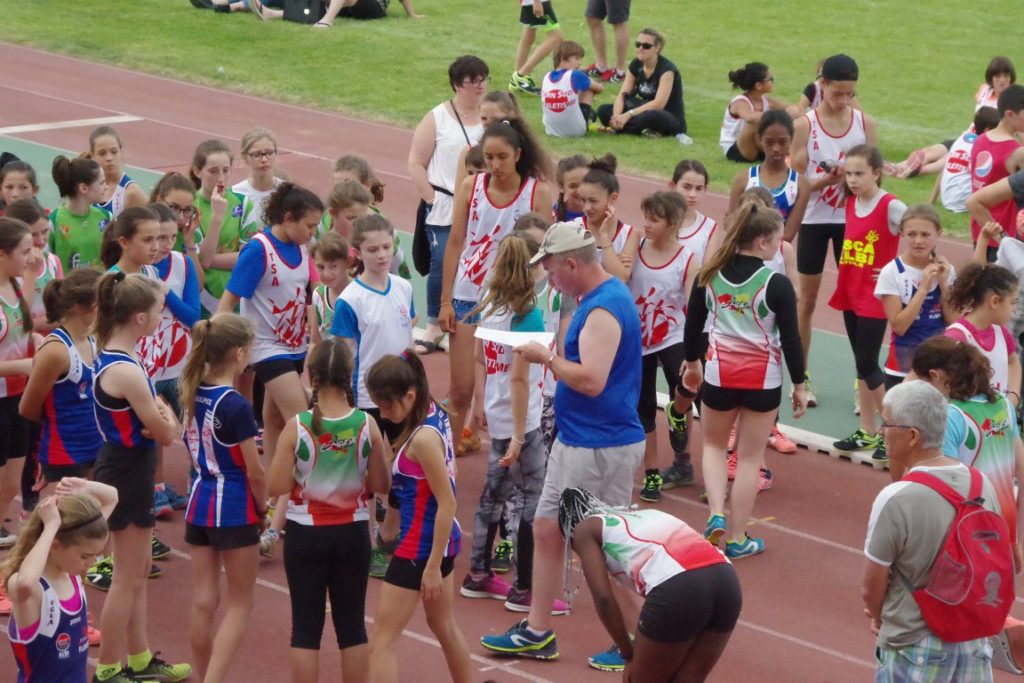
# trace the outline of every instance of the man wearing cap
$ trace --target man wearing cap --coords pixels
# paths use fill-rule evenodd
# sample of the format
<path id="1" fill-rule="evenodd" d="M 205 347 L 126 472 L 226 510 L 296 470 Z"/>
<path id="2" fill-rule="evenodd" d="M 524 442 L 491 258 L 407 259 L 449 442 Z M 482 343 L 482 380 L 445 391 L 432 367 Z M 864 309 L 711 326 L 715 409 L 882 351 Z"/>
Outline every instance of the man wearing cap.
<path id="1" fill-rule="evenodd" d="M 550 627 L 550 608 L 560 586 L 555 578 L 564 575 L 564 544 L 557 523 L 560 494 L 567 487 L 582 486 L 610 505 L 629 505 L 634 487 L 634 474 L 643 457 L 645 436 L 635 409 L 639 396 L 642 356 L 640 322 L 628 286 L 607 273 L 601 265 L 594 236 L 577 222 L 552 225 L 531 265 L 542 264 L 548 273 L 550 283 L 565 296 L 579 299 L 564 341 L 564 357 L 536 342 L 513 349 L 530 362 L 546 365 L 558 378 L 555 399 L 555 416 L 558 434 L 550 454 L 544 486 L 537 507 L 534 526 L 534 576 L 548 579 L 535 581 L 529 617 L 501 635 L 483 637 L 482 644 L 494 652 L 553 660 L 558 654 L 554 631 Z"/>

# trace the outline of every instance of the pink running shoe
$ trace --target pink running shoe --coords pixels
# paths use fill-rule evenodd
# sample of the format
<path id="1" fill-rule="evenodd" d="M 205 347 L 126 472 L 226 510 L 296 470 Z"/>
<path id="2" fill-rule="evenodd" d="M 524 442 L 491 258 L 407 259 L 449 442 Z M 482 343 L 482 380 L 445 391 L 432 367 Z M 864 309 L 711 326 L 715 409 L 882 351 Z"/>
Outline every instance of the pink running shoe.
<path id="1" fill-rule="evenodd" d="M 768 446 L 782 454 L 791 454 L 795 453 L 797 449 L 797 445 L 784 434 L 780 430 L 777 424 L 772 427 L 768 440 Z"/>
<path id="2" fill-rule="evenodd" d="M 767 468 L 760 468 L 760 475 L 758 483 L 758 492 L 763 492 L 773 487 L 773 477 L 771 471 Z"/>
<path id="3" fill-rule="evenodd" d="M 519 589 L 512 585 L 505 603 L 505 607 L 508 611 L 529 613 L 532 602 L 532 592 Z M 564 601 L 556 598 L 552 604 L 551 614 L 556 616 L 568 614 L 570 610 L 568 604 Z"/>
<path id="4" fill-rule="evenodd" d="M 731 453 L 727 455 L 726 464 L 727 476 L 730 481 L 735 479 L 738 461 L 735 453 Z"/>
<path id="5" fill-rule="evenodd" d="M 91 647 L 98 647 L 101 642 L 101 631 L 91 625 L 94 623 L 92 613 L 87 613 L 87 630 L 88 642 Z"/>
<path id="6" fill-rule="evenodd" d="M 474 579 L 471 574 L 467 574 L 460 589 L 461 596 L 469 598 L 505 600 L 513 586 L 494 574 L 490 574 L 480 579 Z"/>

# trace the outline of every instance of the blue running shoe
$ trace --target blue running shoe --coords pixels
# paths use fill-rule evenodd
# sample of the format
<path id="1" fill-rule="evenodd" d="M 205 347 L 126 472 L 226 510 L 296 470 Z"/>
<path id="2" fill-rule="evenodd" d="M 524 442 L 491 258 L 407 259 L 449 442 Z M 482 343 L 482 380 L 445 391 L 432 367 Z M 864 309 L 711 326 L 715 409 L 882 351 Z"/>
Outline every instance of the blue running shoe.
<path id="1" fill-rule="evenodd" d="M 188 503 L 188 497 L 179 493 L 170 483 L 165 483 L 165 490 L 169 502 L 172 508 L 176 510 L 181 510 L 186 508 Z"/>
<path id="2" fill-rule="evenodd" d="M 554 630 L 549 630 L 538 636 L 533 635 L 529 629 L 527 619 L 518 622 L 502 635 L 485 636 L 481 638 L 481 644 L 487 649 L 497 654 L 526 657 L 544 660 L 555 660 L 558 656 L 557 644 Z"/>
<path id="3" fill-rule="evenodd" d="M 154 515 L 157 517 L 163 517 L 172 513 L 174 508 L 172 506 L 166 490 L 160 490 L 158 491 L 154 491 L 154 503 L 153 501 Z"/>
<path id="4" fill-rule="evenodd" d="M 625 662 L 620 653 L 618 646 L 613 644 L 609 649 L 603 652 L 589 657 L 588 662 L 590 667 L 601 671 L 620 672 L 624 670 Z"/>
<path id="5" fill-rule="evenodd" d="M 705 529 L 703 533 L 704 537 L 714 545 L 718 545 L 721 538 L 724 534 L 726 530 L 726 519 L 724 515 L 720 514 L 715 514 L 708 518 Z"/>
<path id="6" fill-rule="evenodd" d="M 745 534 L 743 542 L 727 542 L 725 554 L 730 559 L 738 559 L 762 553 L 764 550 L 764 543 L 763 539 L 757 538 L 752 538 Z"/>

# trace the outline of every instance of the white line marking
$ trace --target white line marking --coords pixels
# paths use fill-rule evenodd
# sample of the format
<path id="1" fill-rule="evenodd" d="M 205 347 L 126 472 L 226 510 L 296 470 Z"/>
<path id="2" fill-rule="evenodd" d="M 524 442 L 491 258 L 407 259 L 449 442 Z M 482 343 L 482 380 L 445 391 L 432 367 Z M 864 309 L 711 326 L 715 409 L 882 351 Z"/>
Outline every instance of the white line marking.
<path id="1" fill-rule="evenodd" d="M 875 669 L 875 664 L 867 660 L 861 659 L 802 639 L 778 632 L 768 628 L 757 625 L 742 619 L 739 619 L 738 624 L 760 633 L 778 638 L 785 641 L 811 649 L 815 651 L 835 657 L 848 662 L 872 669 Z"/>
<path id="2" fill-rule="evenodd" d="M 92 127 L 104 125 L 142 121 L 141 117 L 130 115 L 113 116 L 71 120 L 13 126 L 0 128 L 0 135 L 11 135 L 19 133 L 27 133 L 79 127 Z"/>

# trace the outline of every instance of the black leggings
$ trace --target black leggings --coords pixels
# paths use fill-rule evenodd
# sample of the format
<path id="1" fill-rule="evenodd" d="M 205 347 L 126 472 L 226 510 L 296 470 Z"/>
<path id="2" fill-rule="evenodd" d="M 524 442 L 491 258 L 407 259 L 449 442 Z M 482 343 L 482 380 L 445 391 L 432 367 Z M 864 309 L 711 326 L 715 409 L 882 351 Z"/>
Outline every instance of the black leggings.
<path id="1" fill-rule="evenodd" d="M 319 650 L 325 619 L 325 598 L 329 595 L 332 615 L 339 650 L 368 643 L 365 622 L 365 601 L 371 552 L 368 522 L 362 521 L 339 525 L 321 526 L 308 526 L 287 521 L 284 548 L 284 563 L 291 600 L 292 616 L 291 648 Z"/>
<path id="2" fill-rule="evenodd" d="M 885 319 L 862 317 L 851 311 L 843 311 L 843 321 L 854 355 L 857 378 L 865 381 L 868 388 L 874 390 L 884 383 L 885 377 L 879 365 L 879 357 L 888 321 Z"/>
<path id="3" fill-rule="evenodd" d="M 683 343 L 678 343 L 647 354 L 642 357 L 642 373 L 640 393 L 637 410 L 640 421 L 646 434 L 655 431 L 657 410 L 656 382 L 658 365 L 662 367 L 663 374 L 668 385 L 668 396 L 674 400 L 676 388 L 680 382 L 679 371 L 684 359 Z"/>
<path id="4" fill-rule="evenodd" d="M 647 130 L 666 136 L 672 136 L 686 132 L 685 120 L 681 120 L 663 110 L 647 110 L 632 117 L 625 123 L 620 132 L 624 134 L 638 135 Z M 613 104 L 605 104 L 598 107 L 597 115 L 604 126 L 609 126 L 613 113 Z"/>

